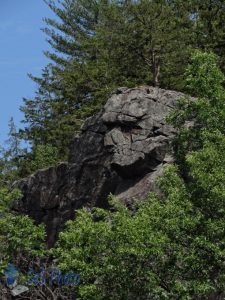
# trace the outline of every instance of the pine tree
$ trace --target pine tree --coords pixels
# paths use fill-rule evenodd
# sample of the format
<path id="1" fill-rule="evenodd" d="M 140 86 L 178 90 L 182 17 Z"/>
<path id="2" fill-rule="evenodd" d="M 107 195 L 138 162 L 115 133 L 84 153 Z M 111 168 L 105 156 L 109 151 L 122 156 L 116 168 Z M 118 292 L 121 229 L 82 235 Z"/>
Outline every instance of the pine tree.
<path id="1" fill-rule="evenodd" d="M 56 19 L 46 19 L 47 28 L 43 29 L 53 50 L 44 54 L 52 61 L 44 68 L 41 78 L 30 75 L 31 79 L 38 85 L 37 93 L 34 99 L 24 99 L 24 104 L 21 109 L 24 113 L 26 126 L 20 133 L 21 138 L 31 142 L 32 148 L 46 144 L 57 147 L 61 160 L 66 159 L 68 152 L 68 146 L 75 133 L 78 132 L 85 118 L 93 114 L 102 107 L 111 91 L 119 86 L 125 86 L 132 87 L 144 84 L 150 84 L 164 88 L 184 90 L 184 71 L 188 63 L 193 48 L 200 48 L 211 49 L 220 55 L 220 65 L 225 69 L 225 57 L 222 50 L 224 43 L 224 31 L 222 27 L 224 18 L 224 8 L 223 1 L 205 1 L 191 0 L 184 2 L 180 0 L 140 0 L 136 1 L 80 0 L 72 0 L 54 1 L 46 0 L 47 5 L 56 14 Z"/>
<path id="2" fill-rule="evenodd" d="M 59 20 L 46 19 L 47 27 L 43 30 L 48 36 L 48 40 L 53 50 L 53 53 L 45 52 L 46 56 L 51 59 L 51 62 L 44 70 L 41 78 L 30 75 L 31 79 L 38 84 L 38 90 L 34 99 L 24 99 L 24 105 L 21 109 L 25 114 L 25 119 L 24 121 L 27 125 L 25 130 L 21 130 L 21 137 L 31 142 L 33 146 L 47 143 L 58 148 L 62 159 L 66 157 L 68 145 L 75 132 L 79 129 L 83 119 L 100 108 L 98 104 L 104 98 L 105 92 L 98 88 L 102 85 L 101 80 L 105 80 L 104 76 L 99 76 L 96 66 L 97 62 L 96 51 L 95 47 L 92 41 L 95 34 L 95 28 L 99 21 L 99 7 L 106 1 L 76 0 L 78 1 L 68 0 L 61 3 L 53 1 L 45 1 Z"/>
<path id="3" fill-rule="evenodd" d="M 8 140 L 5 141 L 6 147 L 1 147 L 0 152 L 0 186 L 4 186 L 11 183 L 18 178 L 18 168 L 24 156 L 24 151 L 21 146 L 21 141 L 13 118 L 11 118 L 9 122 L 9 127 Z"/>
<path id="4" fill-rule="evenodd" d="M 178 1 L 151 1 L 143 0 L 141 1 L 123 1 L 122 5 L 114 4 L 108 6 L 105 15 L 106 20 L 97 31 L 97 35 L 96 39 L 102 40 L 102 50 L 105 44 L 105 60 L 108 60 L 108 65 L 118 72 L 115 77 L 122 81 L 126 81 L 132 85 L 148 83 L 157 86 L 179 88 L 182 81 L 182 75 L 185 67 L 184 60 L 187 64 L 187 58 L 189 54 L 189 36 L 192 23 L 189 17 L 189 13 L 180 6 Z"/>
<path id="5" fill-rule="evenodd" d="M 225 6 L 223 0 L 208 0 L 204 1 L 196 0 L 190 0 L 189 3 L 188 8 L 193 21 L 193 42 L 194 46 L 200 49 L 207 51 L 212 51 L 217 54 L 220 58 L 220 65 L 223 71 L 225 71 L 225 55 L 223 50 L 225 45 Z"/>
<path id="6" fill-rule="evenodd" d="M 17 130 L 13 117 L 11 117 L 9 123 L 9 135 L 8 133 L 9 138 L 6 142 L 8 145 L 8 150 L 9 156 L 12 160 L 18 158 L 19 155 L 21 154 L 20 139 L 19 139 Z"/>

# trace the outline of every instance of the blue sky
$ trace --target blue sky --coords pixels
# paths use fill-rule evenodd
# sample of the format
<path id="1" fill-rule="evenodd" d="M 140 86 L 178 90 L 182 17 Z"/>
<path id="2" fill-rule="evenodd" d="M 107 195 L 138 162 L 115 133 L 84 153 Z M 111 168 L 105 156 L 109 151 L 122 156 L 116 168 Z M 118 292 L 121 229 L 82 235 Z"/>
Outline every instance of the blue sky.
<path id="1" fill-rule="evenodd" d="M 48 61 L 44 56 L 43 51 L 49 49 L 45 34 L 39 29 L 44 27 L 43 17 L 54 17 L 54 15 L 45 3 L 41 0 L 0 0 L 0 145 L 7 139 L 8 127 L 8 121 L 12 116 L 19 128 L 23 116 L 19 109 L 22 104 L 22 97 L 33 97 L 36 88 L 35 84 L 27 77 L 27 73 L 31 73 L 35 75 L 40 75 L 42 68 L 46 65 Z"/>

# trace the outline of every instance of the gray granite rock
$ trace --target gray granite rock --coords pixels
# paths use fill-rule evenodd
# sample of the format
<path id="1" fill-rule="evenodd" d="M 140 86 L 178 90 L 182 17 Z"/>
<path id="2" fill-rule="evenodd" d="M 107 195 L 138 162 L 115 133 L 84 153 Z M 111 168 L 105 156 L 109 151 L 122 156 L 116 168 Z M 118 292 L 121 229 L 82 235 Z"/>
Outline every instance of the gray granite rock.
<path id="1" fill-rule="evenodd" d="M 174 129 L 166 124 L 165 118 L 173 107 L 177 99 L 181 97 L 181 93 L 145 86 L 143 87 L 130 89 L 124 88 L 119 89 L 113 93 L 107 102 L 102 112 L 86 120 L 82 128 L 80 135 L 75 137 L 70 150 L 69 162 L 47 169 L 38 171 L 34 174 L 17 182 L 16 186 L 20 188 L 24 195 L 23 199 L 15 205 L 14 209 L 30 216 L 38 223 L 42 222 L 46 223 L 49 246 L 53 245 L 59 232 L 63 227 L 66 221 L 75 217 L 75 210 L 84 206 L 91 208 L 95 206 L 108 208 L 107 197 L 109 193 L 113 193 L 128 204 L 134 199 L 144 199 L 150 191 L 158 191 L 155 182 L 155 178 L 162 174 L 163 164 L 174 162 L 169 153 L 169 144 L 174 134 Z"/>

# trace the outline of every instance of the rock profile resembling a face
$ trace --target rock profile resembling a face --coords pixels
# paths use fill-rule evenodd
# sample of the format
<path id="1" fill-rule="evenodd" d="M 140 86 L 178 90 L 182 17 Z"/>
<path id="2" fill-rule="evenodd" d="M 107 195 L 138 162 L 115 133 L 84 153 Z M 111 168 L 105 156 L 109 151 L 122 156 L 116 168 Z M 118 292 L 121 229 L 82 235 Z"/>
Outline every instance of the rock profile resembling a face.
<path id="1" fill-rule="evenodd" d="M 82 207 L 87 207 L 91 208 L 95 206 L 108 208 L 107 197 L 111 192 L 129 205 L 135 199 L 144 199 L 152 191 L 159 192 L 155 183 L 155 179 L 162 174 L 163 165 L 172 161 L 169 151 L 169 144 L 175 132 L 173 128 L 165 123 L 165 118 L 173 107 L 177 100 L 181 97 L 183 93 L 145 86 L 131 89 L 121 88 L 112 94 L 102 111 L 94 116 L 87 119 L 82 127 L 80 135 L 74 138 L 70 150 L 69 161 L 47 169 L 38 171 L 34 174 L 17 182 L 16 186 L 21 189 L 24 195 L 23 199 L 15 204 L 14 209 L 21 213 L 27 214 L 38 223 L 45 222 L 47 230 L 47 240 L 49 247 L 53 245 L 59 232 L 63 227 L 66 221 L 75 217 L 74 211 Z"/>

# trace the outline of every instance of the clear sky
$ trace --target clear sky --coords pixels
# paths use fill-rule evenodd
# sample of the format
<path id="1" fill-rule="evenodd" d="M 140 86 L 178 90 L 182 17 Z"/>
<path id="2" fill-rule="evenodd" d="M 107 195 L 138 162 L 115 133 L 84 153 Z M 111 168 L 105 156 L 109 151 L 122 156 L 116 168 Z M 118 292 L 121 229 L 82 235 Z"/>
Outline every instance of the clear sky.
<path id="1" fill-rule="evenodd" d="M 48 62 L 42 51 L 49 49 L 45 34 L 39 29 L 44 27 L 43 17 L 54 17 L 54 15 L 45 3 L 41 0 L 0 0 L 0 145 L 7 139 L 8 127 L 8 121 L 12 116 L 19 127 L 23 116 L 19 109 L 22 104 L 22 97 L 33 97 L 35 90 L 35 84 L 27 77 L 27 73 L 31 73 L 35 75 L 41 75 L 41 70 Z"/>

